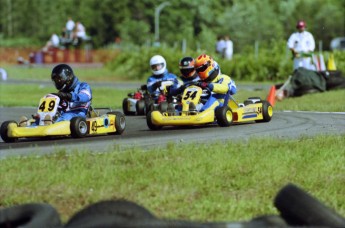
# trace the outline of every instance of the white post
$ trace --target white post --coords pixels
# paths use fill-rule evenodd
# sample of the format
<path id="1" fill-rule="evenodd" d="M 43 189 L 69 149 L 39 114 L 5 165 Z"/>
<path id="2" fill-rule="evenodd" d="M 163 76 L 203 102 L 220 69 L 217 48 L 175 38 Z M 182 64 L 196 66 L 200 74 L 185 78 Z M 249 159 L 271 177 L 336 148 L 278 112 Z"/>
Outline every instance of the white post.
<path id="1" fill-rule="evenodd" d="M 171 4 L 168 2 L 164 2 L 159 5 L 159 6 L 155 8 L 155 38 L 154 42 L 159 45 L 159 16 L 162 9 L 167 6 Z"/>

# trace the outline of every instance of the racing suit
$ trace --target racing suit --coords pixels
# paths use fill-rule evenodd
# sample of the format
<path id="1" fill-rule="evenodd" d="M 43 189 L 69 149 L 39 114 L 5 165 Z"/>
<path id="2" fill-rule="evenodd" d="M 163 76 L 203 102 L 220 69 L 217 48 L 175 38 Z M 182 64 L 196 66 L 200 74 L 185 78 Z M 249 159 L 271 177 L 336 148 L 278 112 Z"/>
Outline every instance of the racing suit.
<path id="1" fill-rule="evenodd" d="M 234 81 L 228 76 L 224 74 L 219 73 L 211 82 L 209 82 L 207 87 L 209 88 L 211 92 L 212 92 L 210 97 L 206 102 L 200 109 L 200 111 L 203 111 L 211 107 L 215 108 L 222 104 L 223 101 L 227 92 L 230 91 L 230 95 L 232 95 L 236 93 L 237 89 Z"/>
<path id="2" fill-rule="evenodd" d="M 148 91 L 153 97 L 156 100 L 160 94 L 161 93 L 157 84 L 159 84 L 159 82 L 166 81 L 172 81 L 173 83 L 172 87 L 173 86 L 178 86 L 180 83 L 176 75 L 172 73 L 170 73 L 166 70 L 162 75 L 152 75 L 148 78 L 147 83 L 147 87 Z"/>
<path id="3" fill-rule="evenodd" d="M 194 78 L 193 77 L 193 76 L 189 78 L 181 77 L 180 78 L 182 82 L 182 85 L 181 83 L 177 84 L 174 84 L 174 85 L 170 87 L 169 94 L 169 95 L 174 96 L 178 95 L 179 94 L 183 93 L 183 92 L 185 88 L 189 83 L 194 82 L 200 81 L 200 79 L 198 75 Z"/>
<path id="4" fill-rule="evenodd" d="M 71 100 L 67 102 L 67 109 L 61 111 L 61 117 L 60 115 L 56 121 L 56 122 L 68 120 L 70 120 L 74 117 L 84 117 L 85 119 L 89 106 L 91 105 L 92 93 L 90 86 L 85 82 L 80 82 L 77 77 L 75 77 L 73 83 L 69 92 L 71 95 Z"/>

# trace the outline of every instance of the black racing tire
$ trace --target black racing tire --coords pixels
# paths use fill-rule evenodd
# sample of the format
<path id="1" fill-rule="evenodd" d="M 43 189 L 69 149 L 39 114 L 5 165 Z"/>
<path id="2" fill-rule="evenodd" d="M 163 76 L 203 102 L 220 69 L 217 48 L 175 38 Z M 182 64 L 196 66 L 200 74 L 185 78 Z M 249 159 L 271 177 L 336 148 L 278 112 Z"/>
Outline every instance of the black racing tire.
<path id="1" fill-rule="evenodd" d="M 147 109 L 147 113 L 151 111 L 154 111 L 155 109 L 155 105 L 153 102 L 149 104 Z"/>
<path id="2" fill-rule="evenodd" d="M 135 223 L 139 224 L 143 221 L 148 220 L 156 220 L 156 217 L 149 211 L 145 208 L 133 202 L 128 201 L 124 200 L 109 200 L 107 201 L 102 201 L 92 204 L 81 210 L 72 216 L 69 220 L 64 227 L 66 228 L 77 227 L 86 227 L 84 228 L 93 227 L 130 227 L 127 225 Z"/>
<path id="3" fill-rule="evenodd" d="M 167 112 L 168 106 L 168 102 L 164 101 L 160 103 L 158 107 L 158 108 L 161 113 L 166 112 Z"/>
<path id="4" fill-rule="evenodd" d="M 262 102 L 262 112 L 263 118 L 262 120 L 258 120 L 255 122 L 269 122 L 271 119 L 273 115 L 273 109 L 272 105 L 267 101 L 265 100 L 263 101 Z"/>
<path id="5" fill-rule="evenodd" d="M 85 119 L 86 118 L 78 117 L 73 117 L 70 122 L 70 126 L 71 136 L 74 138 L 81 138 L 86 136 L 88 132 L 88 128 L 87 123 Z"/>
<path id="6" fill-rule="evenodd" d="M 129 103 L 128 98 L 125 98 L 122 103 L 123 113 L 126 115 L 135 115 L 135 112 L 132 112 L 128 110 L 128 101 Z"/>
<path id="7" fill-rule="evenodd" d="M 143 100 L 138 100 L 136 104 L 136 109 L 137 115 L 145 115 L 146 108 L 145 101 Z"/>
<path id="8" fill-rule="evenodd" d="M 13 120 L 9 120 L 11 121 L 6 121 L 1 124 L 0 133 L 2 140 L 7 143 L 12 143 L 17 141 L 18 139 L 16 138 L 8 137 L 8 125 L 11 123 L 16 123 L 17 125 L 17 122 Z"/>
<path id="9" fill-rule="evenodd" d="M 149 111 L 147 115 L 146 116 L 147 127 L 148 125 L 149 129 L 154 130 L 158 130 L 162 128 L 162 126 L 158 126 L 152 123 L 151 117 L 152 111 Z"/>
<path id="10" fill-rule="evenodd" d="M 223 106 L 221 107 L 217 107 L 215 110 L 215 114 L 217 121 L 218 125 L 222 127 L 226 127 L 230 126 L 233 122 L 233 113 L 231 109 L 227 106 Z"/>
<path id="11" fill-rule="evenodd" d="M 109 134 L 120 135 L 124 132 L 124 131 L 126 127 L 126 121 L 125 116 L 124 114 L 120 112 L 115 111 L 113 112 L 109 112 L 106 114 L 112 114 L 116 116 L 115 121 L 115 126 L 116 132 L 112 133 Z"/>
<path id="12" fill-rule="evenodd" d="M 274 200 L 275 207 L 279 210 L 281 215 L 288 224 L 292 226 L 301 226 L 332 227 L 345 227 L 345 218 L 342 217 L 305 191 L 301 189 L 293 184 L 288 184 L 279 191 Z"/>
<path id="13" fill-rule="evenodd" d="M 31 203 L 29 204 L 25 204 L 4 208 L 0 209 L 0 227 L 24 227 L 28 228 L 45 227 L 53 227 L 55 228 L 62 227 L 60 216 L 55 208 L 48 204 L 42 203 Z"/>

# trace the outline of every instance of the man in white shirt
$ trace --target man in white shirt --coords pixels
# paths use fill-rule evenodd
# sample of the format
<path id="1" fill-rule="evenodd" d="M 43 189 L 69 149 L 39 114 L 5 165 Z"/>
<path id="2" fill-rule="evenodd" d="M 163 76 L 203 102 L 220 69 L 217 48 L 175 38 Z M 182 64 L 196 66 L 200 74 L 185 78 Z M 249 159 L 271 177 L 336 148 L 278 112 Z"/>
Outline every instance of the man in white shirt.
<path id="1" fill-rule="evenodd" d="M 230 39 L 229 36 L 225 36 L 225 47 L 224 58 L 228 60 L 231 60 L 233 55 L 233 43 Z"/>
<path id="2" fill-rule="evenodd" d="M 216 52 L 221 56 L 219 57 L 224 58 L 224 52 L 226 47 L 225 46 L 225 41 L 223 37 L 224 36 L 218 36 L 216 46 Z"/>
<path id="3" fill-rule="evenodd" d="M 72 39 L 73 31 L 75 26 L 75 22 L 73 21 L 71 17 L 69 17 L 67 22 L 66 25 L 66 36 L 67 36 L 66 38 L 68 39 Z"/>
<path id="4" fill-rule="evenodd" d="M 306 31 L 305 32 L 306 24 L 304 21 L 298 21 L 296 27 L 298 30 L 298 32 L 293 33 L 288 40 L 287 45 L 288 47 L 291 51 L 293 55 L 294 59 L 294 63 L 293 68 L 294 70 L 300 67 L 303 67 L 309 70 L 315 70 L 315 66 L 312 64 L 311 60 L 312 52 L 314 51 L 315 47 L 315 41 L 313 36 L 310 32 Z"/>

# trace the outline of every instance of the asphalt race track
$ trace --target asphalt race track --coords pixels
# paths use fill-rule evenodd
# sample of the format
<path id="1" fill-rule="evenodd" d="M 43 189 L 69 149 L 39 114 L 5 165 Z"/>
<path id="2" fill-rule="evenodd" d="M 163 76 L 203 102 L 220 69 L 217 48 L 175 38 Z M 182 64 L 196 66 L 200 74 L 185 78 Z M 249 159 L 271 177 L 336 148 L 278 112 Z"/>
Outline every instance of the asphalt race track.
<path id="1" fill-rule="evenodd" d="M 149 130 L 146 124 L 146 120 L 144 116 L 126 116 L 126 131 L 121 135 L 108 135 L 82 138 L 80 139 L 64 138 L 46 139 L 23 139 L 15 143 L 4 143 L 1 139 L 0 144 L 0 160 L 10 156 L 24 155 L 33 154 L 40 155 L 63 151 L 70 153 L 77 149 L 98 152 L 103 152 L 112 148 L 116 148 L 120 149 L 134 146 L 142 148 L 157 147 L 164 147 L 169 143 L 206 142 L 212 140 L 250 140 L 251 137 L 262 137 L 267 136 L 281 138 L 294 138 L 302 136 L 311 136 L 321 134 L 345 134 L 345 113 L 303 112 L 286 111 L 284 112 L 274 112 L 271 122 L 265 123 L 256 123 L 236 124 L 226 128 L 216 125 L 176 128 L 178 127 L 165 127 L 161 130 L 155 131 Z M 1 123 L 7 120 L 14 120 L 18 121 L 23 114 L 28 116 L 35 112 L 35 108 L 8 108 L 2 107 L 0 110 L 0 121 Z"/>

